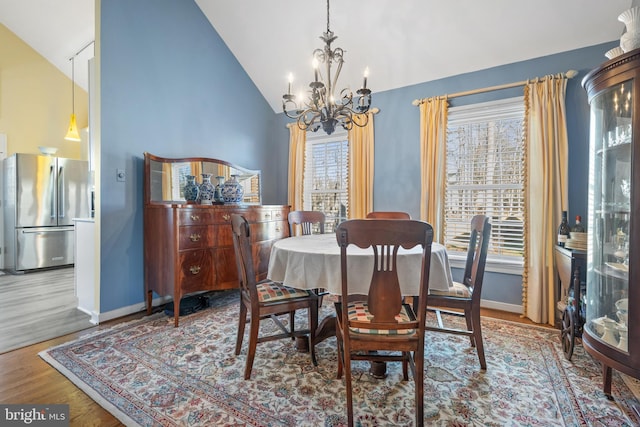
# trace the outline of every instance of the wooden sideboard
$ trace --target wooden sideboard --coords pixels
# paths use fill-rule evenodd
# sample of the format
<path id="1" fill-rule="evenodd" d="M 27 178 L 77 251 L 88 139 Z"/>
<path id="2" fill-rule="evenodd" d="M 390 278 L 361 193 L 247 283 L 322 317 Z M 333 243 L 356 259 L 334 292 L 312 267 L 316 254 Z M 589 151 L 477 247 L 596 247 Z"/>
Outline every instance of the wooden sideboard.
<path id="1" fill-rule="evenodd" d="M 243 215 L 250 224 L 254 258 L 259 281 L 266 277 L 271 247 L 274 241 L 288 236 L 288 228 L 287 217 L 290 207 L 278 205 L 229 205 L 147 204 L 144 209 L 144 242 L 145 288 L 147 303 L 147 312 L 151 313 L 153 292 L 161 296 L 169 295 L 173 297 L 175 326 L 178 326 L 180 300 L 186 294 L 201 291 L 233 289 L 239 286 L 233 245 L 230 218 L 233 213 Z"/>
<path id="2" fill-rule="evenodd" d="M 266 278 L 271 247 L 274 241 L 288 236 L 288 205 L 261 205 L 261 171 L 248 169 L 217 159 L 201 157 L 177 158 L 165 158 L 144 152 L 144 277 L 147 312 L 151 314 L 154 291 L 158 296 L 173 296 L 174 322 L 178 327 L 181 299 L 186 294 L 204 291 L 233 289 L 239 287 L 232 236 L 231 215 L 235 213 L 245 216 L 250 225 L 255 269 L 258 280 Z M 187 203 L 184 189 L 189 175 L 204 178 L 205 174 L 227 178 L 235 176 L 244 190 L 243 203 L 223 204 L 200 204 L 199 200 Z"/>

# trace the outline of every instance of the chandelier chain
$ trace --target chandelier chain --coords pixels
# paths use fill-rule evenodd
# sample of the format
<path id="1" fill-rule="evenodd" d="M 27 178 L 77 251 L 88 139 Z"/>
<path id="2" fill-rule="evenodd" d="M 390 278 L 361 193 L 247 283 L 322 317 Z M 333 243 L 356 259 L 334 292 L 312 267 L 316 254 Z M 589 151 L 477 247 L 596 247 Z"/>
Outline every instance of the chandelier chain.
<path id="1" fill-rule="evenodd" d="M 330 17 L 329 4 L 329 0 L 327 0 L 327 33 L 331 32 L 330 31 Z"/>

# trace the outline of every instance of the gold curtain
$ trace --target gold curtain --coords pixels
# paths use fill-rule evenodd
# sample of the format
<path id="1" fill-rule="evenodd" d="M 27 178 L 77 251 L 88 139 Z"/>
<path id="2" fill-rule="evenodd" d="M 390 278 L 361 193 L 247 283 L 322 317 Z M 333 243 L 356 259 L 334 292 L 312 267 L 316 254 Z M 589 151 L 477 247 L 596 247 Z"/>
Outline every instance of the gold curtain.
<path id="1" fill-rule="evenodd" d="M 230 177 L 230 169 L 227 165 L 219 163 L 218 165 L 217 163 L 217 172 L 216 170 L 217 175 L 215 176 L 223 176 L 225 181 L 229 179 Z"/>
<path id="2" fill-rule="evenodd" d="M 348 218 L 352 219 L 357 218 L 365 218 L 368 212 L 373 211 L 373 190 L 374 168 L 374 112 L 368 112 L 368 122 L 364 127 L 354 126 L 348 133 L 349 149 L 348 208 Z M 360 115 L 356 115 L 353 120 L 361 123 L 365 119 Z"/>
<path id="3" fill-rule="evenodd" d="M 288 181 L 288 203 L 291 207 L 291 210 L 303 210 L 304 176 L 305 151 L 306 141 L 306 131 L 300 129 L 296 123 L 288 125 L 290 132 L 289 150 Z"/>
<path id="4" fill-rule="evenodd" d="M 446 97 L 434 97 L 421 101 L 420 106 L 420 136 L 421 158 L 421 209 L 420 218 L 431 224 L 434 230 L 434 241 L 443 243 L 444 233 L 444 226 L 443 219 L 444 209 L 443 205 L 444 201 L 446 162 L 446 139 L 448 108 L 448 102 Z"/>
<path id="5" fill-rule="evenodd" d="M 523 314 L 534 322 L 554 324 L 555 318 L 555 306 L 554 283 L 556 279 L 554 263 L 554 250 L 561 211 L 568 208 L 568 142 L 566 126 L 565 94 L 567 80 L 563 75 L 559 74 L 530 82 L 525 87 L 525 136 L 526 140 L 525 217 L 525 261 L 523 275 Z"/>
<path id="6" fill-rule="evenodd" d="M 162 163 L 162 196 L 163 200 L 173 200 L 172 189 L 172 172 L 173 170 L 172 163 Z"/>
<path id="7" fill-rule="evenodd" d="M 191 169 L 191 175 L 195 176 L 197 182 L 201 182 L 202 179 L 201 174 L 203 173 L 202 168 L 202 162 L 192 162 L 190 163 Z"/>

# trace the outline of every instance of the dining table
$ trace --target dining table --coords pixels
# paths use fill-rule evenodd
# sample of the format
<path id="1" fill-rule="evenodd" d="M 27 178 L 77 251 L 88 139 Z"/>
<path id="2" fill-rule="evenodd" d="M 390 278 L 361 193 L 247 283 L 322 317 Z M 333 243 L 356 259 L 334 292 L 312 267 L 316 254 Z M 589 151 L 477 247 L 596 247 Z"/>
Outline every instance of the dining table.
<path id="1" fill-rule="evenodd" d="M 330 294 L 341 295 L 341 265 L 340 250 L 335 233 L 295 236 L 278 240 L 272 245 L 267 275 L 268 279 L 281 282 L 288 286 L 309 290 L 322 289 Z M 347 249 L 349 293 L 367 295 L 373 271 L 374 257 L 372 248 L 360 248 L 351 244 Z M 411 297 L 419 295 L 419 282 L 422 263 L 422 249 L 420 245 L 410 249 L 399 248 L 397 260 L 398 279 L 403 296 Z M 431 258 L 429 278 L 429 290 L 448 290 L 453 284 L 452 274 L 445 246 L 434 241 L 431 248 Z M 319 324 L 313 345 L 335 335 L 335 316 L 331 315 L 324 318 Z M 298 345 L 299 351 L 304 351 L 304 341 L 299 341 Z M 383 377 L 385 373 L 371 371 L 375 377 Z"/>
<path id="2" fill-rule="evenodd" d="M 341 271 L 340 248 L 334 233 L 297 236 L 277 240 L 271 249 L 267 277 L 272 280 L 282 282 L 288 286 L 303 289 L 315 289 L 322 288 L 333 294 L 341 295 Z M 367 294 L 373 270 L 374 256 L 372 248 L 360 248 L 351 244 L 347 249 L 349 291 L 355 294 Z M 402 294 L 406 296 L 417 296 L 419 292 L 419 283 L 422 259 L 422 247 L 416 246 L 410 249 L 399 248 L 397 262 L 398 278 Z M 431 259 L 429 281 L 429 288 L 433 290 L 447 290 L 454 284 L 445 246 L 434 241 L 431 248 Z"/>

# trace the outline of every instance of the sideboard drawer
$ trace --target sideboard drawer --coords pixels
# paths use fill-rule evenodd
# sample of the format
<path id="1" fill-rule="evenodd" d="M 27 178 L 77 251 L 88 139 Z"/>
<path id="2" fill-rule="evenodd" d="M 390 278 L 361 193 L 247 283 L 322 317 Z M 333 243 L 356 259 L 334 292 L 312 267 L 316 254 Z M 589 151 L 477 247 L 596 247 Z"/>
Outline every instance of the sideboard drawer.
<path id="1" fill-rule="evenodd" d="M 191 292 L 205 289 L 209 289 L 215 284 L 215 273 L 211 251 L 208 249 L 196 250 L 185 251 L 180 253 L 180 277 L 181 275 L 180 285 L 181 289 L 186 292 Z"/>
<path id="2" fill-rule="evenodd" d="M 213 232 L 214 226 L 201 225 L 203 226 L 183 226 L 179 228 L 179 250 L 202 248 L 206 248 L 213 245 Z"/>
<path id="3" fill-rule="evenodd" d="M 178 209 L 179 225 L 201 225 L 212 224 L 214 221 L 214 214 L 204 209 Z"/>
<path id="4" fill-rule="evenodd" d="M 252 242 L 258 242 L 272 240 L 278 240 L 288 236 L 288 221 L 271 221 L 269 222 L 259 222 L 250 225 L 251 229 L 251 238 Z"/>
<path id="5" fill-rule="evenodd" d="M 241 215 L 246 218 L 248 222 L 255 222 L 255 213 L 253 210 L 249 210 L 241 208 L 231 210 L 229 209 L 221 210 L 220 212 L 216 212 L 215 217 L 215 222 L 219 224 L 231 224 L 231 214 L 237 214 Z"/>
<path id="6" fill-rule="evenodd" d="M 261 208 L 256 210 L 257 217 L 255 220 L 256 222 L 271 221 L 278 221 L 287 220 L 281 208 Z"/>

